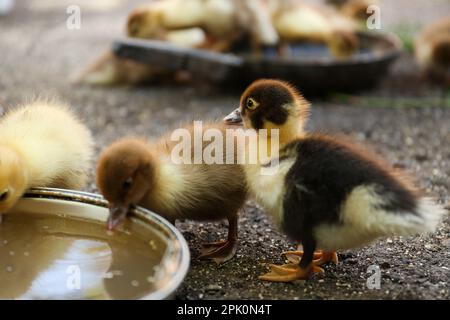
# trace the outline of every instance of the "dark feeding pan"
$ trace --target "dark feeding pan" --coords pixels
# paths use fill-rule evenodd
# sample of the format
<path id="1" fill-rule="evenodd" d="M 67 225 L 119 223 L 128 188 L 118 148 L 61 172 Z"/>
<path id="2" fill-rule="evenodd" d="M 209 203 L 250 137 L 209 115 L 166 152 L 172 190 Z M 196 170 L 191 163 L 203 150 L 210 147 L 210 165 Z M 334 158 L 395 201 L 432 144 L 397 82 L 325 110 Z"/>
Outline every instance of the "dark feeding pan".
<path id="1" fill-rule="evenodd" d="M 204 50 L 183 48 L 165 42 L 149 40 L 127 39 L 119 40 L 114 43 L 114 51 L 117 56 L 160 67 L 173 71 L 182 70 L 191 72 L 197 80 L 201 78 L 211 82 L 236 84 L 238 86 L 244 86 L 257 78 L 276 78 L 289 81 L 297 85 L 302 91 L 313 94 L 335 91 L 352 91 L 372 88 L 387 73 L 389 67 L 402 51 L 401 41 L 394 34 L 387 34 L 360 32 L 358 36 L 359 40 L 359 49 L 350 59 L 338 60 L 330 55 L 328 48 L 324 45 L 309 43 L 289 43 L 287 56 L 281 58 L 275 48 L 265 48 L 260 55 L 252 55 L 248 49 L 244 47 L 238 48 L 231 53 L 218 53 Z"/>

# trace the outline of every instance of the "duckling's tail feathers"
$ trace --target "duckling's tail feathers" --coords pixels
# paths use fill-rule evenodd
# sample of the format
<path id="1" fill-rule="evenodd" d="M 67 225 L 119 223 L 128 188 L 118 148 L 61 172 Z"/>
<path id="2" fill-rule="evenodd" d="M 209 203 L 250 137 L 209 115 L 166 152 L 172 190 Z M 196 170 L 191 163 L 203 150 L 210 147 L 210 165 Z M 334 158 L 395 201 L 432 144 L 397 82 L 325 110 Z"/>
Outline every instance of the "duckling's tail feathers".
<path id="1" fill-rule="evenodd" d="M 423 222 L 419 229 L 419 233 L 434 232 L 445 214 L 447 214 L 445 209 L 435 204 L 431 198 L 425 198 L 420 199 L 417 206 L 416 212 Z"/>
<path id="2" fill-rule="evenodd" d="M 391 212 L 393 211 L 384 212 L 386 221 L 386 223 L 381 225 L 380 227 L 384 228 L 387 234 L 399 235 L 404 236 L 431 233 L 436 230 L 443 217 L 446 212 L 443 208 L 435 204 L 431 198 L 418 198 L 414 211 L 405 211 Z"/>
<path id="3" fill-rule="evenodd" d="M 343 208 L 343 221 L 359 227 L 369 233 L 381 236 L 389 236 L 394 235 L 405 236 L 426 233 L 435 231 L 445 212 L 443 208 L 435 204 L 430 198 L 422 197 L 412 194 L 408 197 L 399 197 L 398 194 L 394 196 L 390 193 L 382 192 L 374 186 L 357 187 L 349 196 Z"/>

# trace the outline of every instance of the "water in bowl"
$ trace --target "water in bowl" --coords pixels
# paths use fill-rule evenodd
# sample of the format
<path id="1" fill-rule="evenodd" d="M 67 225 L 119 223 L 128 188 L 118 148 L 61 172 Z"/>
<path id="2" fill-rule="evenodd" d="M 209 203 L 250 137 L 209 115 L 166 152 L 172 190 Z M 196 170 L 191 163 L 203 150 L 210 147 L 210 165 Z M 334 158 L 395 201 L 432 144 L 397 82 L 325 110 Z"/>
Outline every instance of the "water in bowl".
<path id="1" fill-rule="evenodd" d="M 161 286 L 164 279 L 164 272 L 160 266 L 166 247 L 161 238 L 138 224 L 126 223 L 121 230 L 113 233 L 106 231 L 104 223 L 53 215 L 27 214 L 15 213 L 5 216 L 0 228 L 0 299 L 132 299 L 141 298 Z"/>

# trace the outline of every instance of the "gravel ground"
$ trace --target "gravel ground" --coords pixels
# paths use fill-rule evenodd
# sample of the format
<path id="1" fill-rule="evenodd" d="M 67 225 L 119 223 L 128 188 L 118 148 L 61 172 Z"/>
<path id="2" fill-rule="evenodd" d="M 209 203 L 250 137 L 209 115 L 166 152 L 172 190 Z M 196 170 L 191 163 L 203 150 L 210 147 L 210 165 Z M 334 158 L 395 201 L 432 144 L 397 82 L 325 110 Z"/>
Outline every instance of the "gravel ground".
<path id="1" fill-rule="evenodd" d="M 113 38 L 120 35 L 127 11 L 141 1 L 106 0 L 93 2 L 87 0 L 69 1 L 20 1 L 17 9 L 9 16 L 0 18 L 0 106 L 6 108 L 40 96 L 69 102 L 82 115 L 93 132 L 99 149 L 118 137 L 133 134 L 152 136 L 157 135 L 187 120 L 220 118 L 237 104 L 239 93 L 224 94 L 223 90 L 204 87 L 137 87 L 94 88 L 71 85 L 68 78 L 107 48 Z M 450 221 L 448 217 L 433 236 L 386 239 L 358 250 L 341 252 L 339 266 L 326 266 L 324 275 L 313 276 L 310 280 L 287 284 L 260 282 L 256 277 L 265 270 L 266 262 L 281 262 L 280 252 L 295 248 L 285 237 L 275 230 L 266 215 L 252 203 L 248 203 L 239 220 L 240 234 L 240 246 L 235 259 L 220 267 L 210 262 L 193 259 L 188 276 L 176 294 L 178 299 L 239 299 L 449 299 L 450 259 Z M 361 143 L 370 145 L 395 166 L 403 168 L 417 178 L 417 184 L 442 204 L 449 203 L 450 173 L 450 110 L 441 90 L 420 81 L 415 66 L 409 57 L 405 55 L 393 69 L 392 74 L 374 91 L 358 97 L 348 97 L 314 101 L 310 128 L 324 132 L 349 135 Z M 386 9 L 386 28 L 392 28 L 401 23 L 423 23 L 450 11 L 450 3 L 443 1 L 418 1 L 407 1 L 409 7 L 398 7 L 406 1 L 390 1 Z M 202 242 L 222 238 L 226 235 L 226 223 L 200 223 L 187 222 L 177 224 L 188 241 L 194 258 Z M 82 29 L 71 31 L 66 29 L 66 6 L 70 3 L 79 3 L 82 9 Z M 372 265 L 380 266 L 382 275 L 381 288 L 373 290 L 367 288 L 368 268 Z M 395 98 L 413 99 L 415 108 L 390 107 Z M 398 20 L 392 12 L 399 12 L 400 8 L 406 19 Z M 96 191 L 93 181 L 87 190 Z M 376 106 L 370 98 L 377 97 Z"/>

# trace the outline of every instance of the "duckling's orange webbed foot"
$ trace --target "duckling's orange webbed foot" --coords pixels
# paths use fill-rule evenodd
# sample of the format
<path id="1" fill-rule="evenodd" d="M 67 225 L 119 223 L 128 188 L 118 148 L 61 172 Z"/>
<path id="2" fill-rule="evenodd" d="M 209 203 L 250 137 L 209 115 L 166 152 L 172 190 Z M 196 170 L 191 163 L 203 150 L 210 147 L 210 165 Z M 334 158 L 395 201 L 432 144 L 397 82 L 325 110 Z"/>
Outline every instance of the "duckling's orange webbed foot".
<path id="1" fill-rule="evenodd" d="M 297 251 L 287 251 L 282 253 L 283 257 L 284 255 L 288 261 L 295 264 L 295 263 L 298 264 L 299 263 L 302 256 L 303 256 L 304 252 L 300 250 L 295 250 Z M 320 251 L 316 251 L 318 252 L 314 252 L 313 258 L 314 260 L 322 258 L 322 252 Z"/>
<path id="2" fill-rule="evenodd" d="M 201 255 L 197 259 L 208 259 L 212 260 L 218 264 L 220 264 L 232 259 L 236 252 L 237 248 L 237 241 L 232 241 L 228 240 L 226 241 L 222 241 L 211 243 L 207 243 L 202 245 Z"/>
<path id="3" fill-rule="evenodd" d="M 338 257 L 337 252 L 329 251 L 323 251 L 322 254 L 321 258 L 318 258 L 320 259 L 314 261 L 315 264 L 319 265 L 319 266 L 329 262 L 333 262 L 334 264 L 338 264 Z"/>
<path id="4" fill-rule="evenodd" d="M 303 280 L 308 279 L 311 273 L 322 273 L 325 271 L 314 263 L 311 263 L 308 267 L 304 268 L 300 267 L 300 265 L 295 263 L 289 263 L 282 265 L 269 265 L 270 270 L 271 271 L 259 277 L 259 279 L 266 281 L 279 282 L 291 282 L 297 280 Z"/>
<path id="5" fill-rule="evenodd" d="M 237 215 L 228 218 L 229 225 L 228 230 L 228 236 L 226 241 L 222 241 L 210 243 L 203 244 L 202 246 L 201 255 L 197 258 L 202 259 L 208 259 L 212 260 L 218 264 L 223 263 L 233 258 L 235 254 L 237 249 L 238 237 L 238 220 Z"/>
<path id="6" fill-rule="evenodd" d="M 314 252 L 314 257 L 313 255 L 314 263 L 319 266 L 320 266 L 326 263 L 331 262 L 335 263 L 336 265 L 338 262 L 338 257 L 336 252 L 324 251 L 316 251 L 318 252 Z M 303 255 L 303 251 L 286 251 L 288 252 L 283 252 L 282 255 L 286 256 L 287 260 L 292 263 L 299 263 L 300 259 Z"/>

